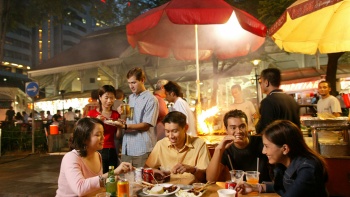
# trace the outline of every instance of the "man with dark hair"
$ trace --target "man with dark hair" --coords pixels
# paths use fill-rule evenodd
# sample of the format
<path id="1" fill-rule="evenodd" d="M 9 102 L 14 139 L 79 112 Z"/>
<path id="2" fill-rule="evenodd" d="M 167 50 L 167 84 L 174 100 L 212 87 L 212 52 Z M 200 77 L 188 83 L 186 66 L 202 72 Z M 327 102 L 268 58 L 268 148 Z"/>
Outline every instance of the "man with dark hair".
<path id="1" fill-rule="evenodd" d="M 257 165 L 257 158 L 259 158 L 259 162 L 260 182 L 265 181 L 270 181 L 268 166 L 268 160 L 266 155 L 262 154 L 263 145 L 261 136 L 248 136 L 247 123 L 248 123 L 246 114 L 240 110 L 231 110 L 225 114 L 223 121 L 227 135 L 224 138 L 216 147 L 212 158 L 206 171 L 206 175 L 207 181 L 224 181 L 232 179 L 229 172 L 231 170 L 256 171 Z"/>
<path id="2" fill-rule="evenodd" d="M 189 127 L 187 134 L 194 136 L 197 136 L 196 125 L 194 114 L 191 110 L 189 104 L 185 101 L 184 101 L 180 95 L 182 95 L 182 89 L 176 82 L 170 81 L 168 83 L 164 85 L 165 92 L 166 96 L 166 100 L 169 102 L 173 102 L 174 103 L 173 108 L 173 110 L 181 112 L 186 115 L 187 119 L 187 123 Z"/>
<path id="3" fill-rule="evenodd" d="M 279 87 L 281 83 L 281 73 L 279 69 L 275 68 L 267 68 L 261 72 L 259 81 L 261 92 L 267 95 L 261 102 L 259 112 L 261 116 L 259 121 L 256 126 L 256 131 L 259 135 L 264 128 L 275 120 L 289 120 L 296 124 L 300 129 L 300 117 L 299 106 L 295 100 L 289 95 L 283 92 Z"/>
<path id="4" fill-rule="evenodd" d="M 318 92 L 321 97 L 318 101 L 317 104 L 317 111 L 319 114 L 327 112 L 337 117 L 341 116 L 342 112 L 339 100 L 335 97 L 332 95 L 330 95 L 331 90 L 330 83 L 327 81 L 321 81 L 318 85 Z"/>
<path id="5" fill-rule="evenodd" d="M 190 184 L 196 181 L 205 182 L 205 171 L 209 163 L 210 155 L 205 142 L 200 138 L 191 136 L 186 134 L 188 127 L 186 121 L 186 117 L 183 113 L 176 111 L 168 113 L 163 120 L 165 128 L 165 133 L 166 137 L 158 141 L 146 162 L 145 167 L 153 168 L 156 175 L 163 177 L 170 175 L 170 181 L 184 181 L 179 184 Z"/>
<path id="6" fill-rule="evenodd" d="M 152 150 L 156 142 L 156 135 L 154 129 L 155 128 L 159 110 L 158 100 L 145 88 L 145 81 L 146 79 L 144 71 L 140 68 L 132 68 L 127 74 L 127 80 L 132 93 L 129 97 L 129 101 L 130 109 L 133 110 L 133 118 L 128 118 L 126 123 L 124 126 L 124 133 L 122 147 L 122 151 L 121 160 L 123 161 L 132 163 L 136 167 L 143 167 L 147 158 L 149 154 Z"/>

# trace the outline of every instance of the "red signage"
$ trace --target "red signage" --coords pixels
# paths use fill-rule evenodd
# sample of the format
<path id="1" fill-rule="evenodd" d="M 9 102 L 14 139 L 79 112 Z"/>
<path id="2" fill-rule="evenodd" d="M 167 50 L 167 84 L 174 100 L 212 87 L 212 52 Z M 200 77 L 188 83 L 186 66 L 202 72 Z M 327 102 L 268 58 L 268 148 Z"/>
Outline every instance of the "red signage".
<path id="1" fill-rule="evenodd" d="M 318 83 L 319 85 L 320 80 L 316 80 L 318 81 L 305 82 L 289 84 L 285 84 L 280 86 L 280 89 L 282 89 L 286 92 L 295 91 L 300 91 L 316 89 L 318 88 Z"/>

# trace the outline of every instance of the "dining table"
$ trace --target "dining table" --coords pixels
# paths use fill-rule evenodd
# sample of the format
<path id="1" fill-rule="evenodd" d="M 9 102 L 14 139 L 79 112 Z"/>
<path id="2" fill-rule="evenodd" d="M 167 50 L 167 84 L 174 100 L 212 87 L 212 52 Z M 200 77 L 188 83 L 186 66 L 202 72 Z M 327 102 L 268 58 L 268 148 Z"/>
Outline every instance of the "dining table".
<path id="1" fill-rule="evenodd" d="M 217 182 L 214 184 L 208 185 L 205 190 L 205 192 L 200 196 L 203 197 L 218 197 L 218 195 L 217 191 L 220 189 L 224 189 L 225 187 L 225 182 Z M 137 186 L 139 185 L 135 185 L 131 188 L 133 188 L 132 195 L 129 196 L 135 197 L 137 196 L 144 197 L 157 197 L 157 195 L 148 195 L 143 193 L 142 191 L 142 187 Z M 238 194 L 238 197 L 252 197 L 256 196 L 263 197 L 279 197 L 279 195 L 275 193 L 261 193 L 259 194 L 245 194 L 247 195 Z M 99 193 L 107 191 L 104 189 L 106 188 L 102 188 L 86 196 L 90 197 L 94 197 Z M 169 197 L 176 197 L 175 193 L 171 195 L 167 196 Z M 164 197 L 164 196 L 165 195 L 161 196 Z"/>

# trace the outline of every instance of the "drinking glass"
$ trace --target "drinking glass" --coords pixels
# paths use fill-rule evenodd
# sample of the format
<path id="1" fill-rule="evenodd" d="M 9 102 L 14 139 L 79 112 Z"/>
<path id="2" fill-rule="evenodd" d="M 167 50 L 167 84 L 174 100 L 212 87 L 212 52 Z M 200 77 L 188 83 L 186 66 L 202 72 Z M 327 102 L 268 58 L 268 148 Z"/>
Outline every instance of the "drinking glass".
<path id="1" fill-rule="evenodd" d="M 258 184 L 259 182 L 259 174 L 261 174 L 257 171 L 247 171 L 245 172 L 246 176 L 247 183 L 254 184 Z"/>
<path id="2" fill-rule="evenodd" d="M 247 183 L 250 184 L 252 186 L 253 192 L 251 192 L 247 195 L 260 195 L 258 194 L 260 193 L 255 191 L 260 191 L 259 188 L 259 174 L 261 174 L 257 171 L 247 171 L 245 172 Z"/>
<path id="3" fill-rule="evenodd" d="M 231 177 L 231 181 L 237 183 L 241 182 L 243 180 L 244 172 L 243 170 L 231 170 L 230 173 Z"/>

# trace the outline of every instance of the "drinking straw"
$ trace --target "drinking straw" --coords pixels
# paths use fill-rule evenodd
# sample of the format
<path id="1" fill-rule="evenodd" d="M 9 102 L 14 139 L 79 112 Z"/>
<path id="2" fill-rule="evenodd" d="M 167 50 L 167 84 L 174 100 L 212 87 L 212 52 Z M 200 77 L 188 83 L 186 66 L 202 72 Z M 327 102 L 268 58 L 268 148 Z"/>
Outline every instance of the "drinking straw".
<path id="1" fill-rule="evenodd" d="M 228 159 L 232 170 L 234 170 L 231 160 L 229 154 L 227 154 Z"/>
<path id="2" fill-rule="evenodd" d="M 259 172 L 259 157 L 257 157 L 257 172 Z"/>

